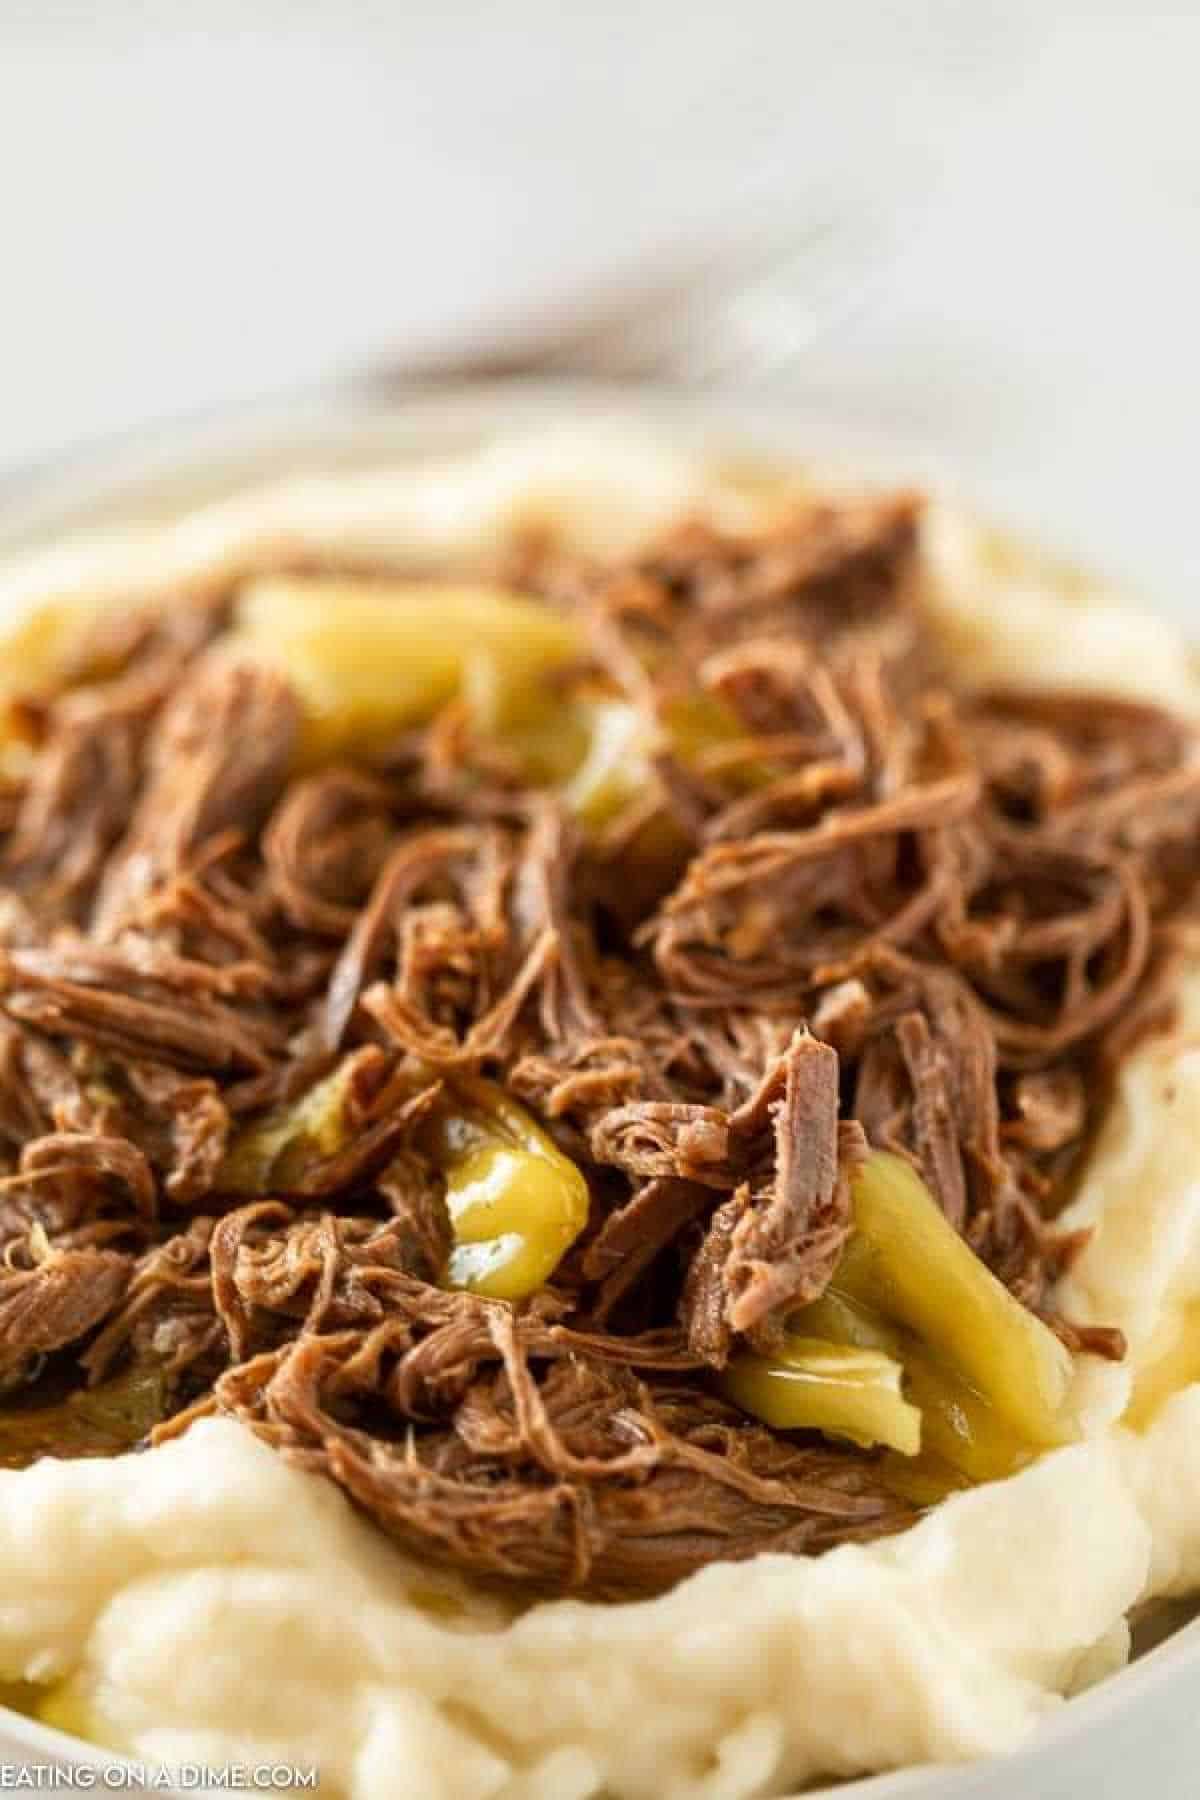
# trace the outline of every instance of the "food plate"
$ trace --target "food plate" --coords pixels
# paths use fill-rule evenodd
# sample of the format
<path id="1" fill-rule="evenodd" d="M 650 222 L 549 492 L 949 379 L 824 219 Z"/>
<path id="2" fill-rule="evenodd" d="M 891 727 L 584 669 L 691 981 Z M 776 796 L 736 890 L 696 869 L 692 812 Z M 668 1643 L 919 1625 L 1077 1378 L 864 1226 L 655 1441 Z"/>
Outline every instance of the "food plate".
<path id="1" fill-rule="evenodd" d="M 507 434 L 567 412 L 614 410 L 613 396 L 528 390 L 429 396 L 386 413 L 316 406 L 298 414 L 201 428 L 153 446 L 113 451 L 102 472 L 82 468 L 41 482 L 13 507 L 1 539 L 13 546 L 47 536 L 68 525 L 145 518 L 230 491 L 252 479 L 324 465 L 367 466 L 381 457 L 465 447 L 492 433 Z M 1162 1758 L 1188 1753 L 1186 1734 L 1164 1730 L 1162 1722 L 1196 1649 L 1194 1632 L 1184 1631 L 1131 1670 L 1067 1708 L 1018 1759 L 950 1771 L 912 1771 L 843 1787 L 846 1794 L 999 1794 L 1035 1776 L 1038 1792 L 1075 1791 L 1090 1776 L 1098 1791 L 1118 1793 L 1111 1779 L 1118 1756 L 1145 1784 L 1150 1766 L 1163 1767 L 1162 1785 L 1171 1792 Z M 929 474 L 928 460 L 901 446 L 849 444 L 827 422 L 766 417 L 758 410 L 688 407 L 664 401 L 637 402 L 674 434 L 685 433 L 705 441 L 794 454 L 797 445 L 824 465 L 842 463 L 857 474 Z M 71 1742 L 10 1715 L 12 1747 L 32 1758 Z M 1148 1731 L 1154 1746 L 1131 1749 Z"/>

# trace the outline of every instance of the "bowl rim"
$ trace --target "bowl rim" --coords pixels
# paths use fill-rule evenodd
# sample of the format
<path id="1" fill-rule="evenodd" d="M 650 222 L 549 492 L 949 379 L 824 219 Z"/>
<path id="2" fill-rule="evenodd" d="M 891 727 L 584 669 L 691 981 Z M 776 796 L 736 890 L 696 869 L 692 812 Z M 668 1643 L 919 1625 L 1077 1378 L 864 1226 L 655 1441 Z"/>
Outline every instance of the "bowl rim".
<path id="1" fill-rule="evenodd" d="M 60 456 L 0 474 L 0 562 L 65 530 L 130 519 L 130 507 L 164 516 L 279 475 L 355 467 L 469 451 L 495 439 L 569 425 L 615 424 L 666 443 L 729 455 L 777 459 L 859 485 L 891 481 L 930 487 L 951 498 L 963 490 L 953 465 L 937 442 L 916 432 L 881 431 L 849 418 L 833 402 L 747 390 L 701 389 L 556 375 L 512 375 L 389 385 L 330 385 L 243 406 L 200 412 L 67 447 Z M 1021 541 L 1037 546 L 1038 538 L 1021 529 Z"/>

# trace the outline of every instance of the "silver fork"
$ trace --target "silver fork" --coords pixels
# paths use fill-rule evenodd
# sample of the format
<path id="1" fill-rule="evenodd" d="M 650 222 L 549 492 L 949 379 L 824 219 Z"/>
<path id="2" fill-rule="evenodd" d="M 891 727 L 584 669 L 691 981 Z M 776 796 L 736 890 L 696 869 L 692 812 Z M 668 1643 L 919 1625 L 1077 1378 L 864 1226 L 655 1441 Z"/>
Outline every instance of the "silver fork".
<path id="1" fill-rule="evenodd" d="M 915 207 L 884 207 L 862 196 L 843 199 L 837 215 L 814 216 L 798 230 L 782 222 L 743 228 L 721 249 L 677 255 L 670 271 L 646 277 L 626 292 L 605 295 L 560 324 L 533 333 L 500 350 L 423 362 L 419 367 L 397 357 L 377 362 L 366 372 L 369 381 L 393 390 L 414 382 L 530 375 L 576 376 L 617 382 L 643 380 L 696 386 L 735 383 L 742 388 L 778 378 L 803 361 L 815 343 L 869 304 L 886 275 L 897 246 L 913 227 Z"/>

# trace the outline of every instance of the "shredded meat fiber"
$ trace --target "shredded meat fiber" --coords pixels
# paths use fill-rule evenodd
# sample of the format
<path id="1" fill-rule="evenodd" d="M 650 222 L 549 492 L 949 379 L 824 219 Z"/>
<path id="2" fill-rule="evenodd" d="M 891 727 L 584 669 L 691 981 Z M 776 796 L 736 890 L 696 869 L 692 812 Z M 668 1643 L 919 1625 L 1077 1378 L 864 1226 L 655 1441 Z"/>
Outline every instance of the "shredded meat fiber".
<path id="1" fill-rule="evenodd" d="M 639 778 L 597 824 L 572 819 L 558 788 L 529 782 L 511 745 L 486 739 L 461 701 L 366 758 L 296 772 L 300 704 L 283 678 L 227 654 L 228 594 L 139 614 L 61 689 L 13 709 L 32 755 L 4 792 L 0 885 L 0 1384 L 27 1405 L 49 1365 L 61 1392 L 147 1364 L 166 1372 L 159 1437 L 214 1409 L 241 1418 L 288 1459 L 330 1478 L 409 1551 L 524 1590 L 618 1597 L 659 1591 L 711 1559 L 820 1548 L 897 1529 L 913 1516 L 869 1450 L 759 1425 L 722 1398 L 716 1373 L 740 1347 L 771 1351 L 795 1309 L 823 1294 L 852 1226 L 851 1181 L 869 1147 L 907 1157 L 976 1254 L 1074 1349 L 1120 1357 L 1120 1335 L 1056 1318 L 1051 1288 L 1080 1243 L 1055 1226 L 1122 1052 L 1169 1017 L 1172 975 L 1196 887 L 1200 749 L 1189 724 L 1129 700 L 965 691 L 944 668 L 922 617 L 917 500 L 906 496 L 801 506 L 785 525 L 745 541 L 687 523 L 631 564 L 605 567 L 543 542 L 513 549 L 504 578 L 579 620 L 587 658 L 556 680 L 559 701 L 604 695 L 639 714 L 651 747 Z M 591 1198 L 588 1227 L 541 1291 L 515 1305 L 444 1285 L 453 1232 L 424 1121 L 448 1082 L 482 1073 L 526 1107 L 584 1173 Z M 349 1131 L 248 1193 L 229 1180 L 237 1135 L 332 1078 L 344 1078 Z M 674 725 L 686 707 L 724 723 L 692 743 Z"/>

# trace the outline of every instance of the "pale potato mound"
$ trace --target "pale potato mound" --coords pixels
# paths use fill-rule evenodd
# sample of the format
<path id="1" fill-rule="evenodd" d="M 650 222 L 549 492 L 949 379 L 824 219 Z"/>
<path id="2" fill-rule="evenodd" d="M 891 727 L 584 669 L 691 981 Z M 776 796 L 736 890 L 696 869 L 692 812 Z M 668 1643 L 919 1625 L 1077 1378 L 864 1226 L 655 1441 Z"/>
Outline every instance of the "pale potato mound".
<path id="1" fill-rule="evenodd" d="M 1141 1599 L 1200 1586 L 1200 1384 L 1200 1271 L 1200 1015 L 1200 967 L 1187 980 L 1180 1031 L 1131 1058 L 1072 1216 L 1098 1228 L 1071 1277 L 1068 1313 L 1125 1327 L 1131 1365 L 1089 1369 L 1078 1395 L 1091 1435 L 1006 1481 L 953 1498 L 900 1537 L 807 1560 L 767 1556 L 747 1565 L 713 1565 L 661 1598 L 613 1607 L 560 1600 L 513 1615 L 413 1568 L 324 1481 L 298 1473 L 235 1424 L 209 1420 L 152 1454 L 0 1474 L 0 1679 L 59 1683 L 53 1715 L 138 1758 L 213 1763 L 283 1760 L 320 1765 L 323 1793 L 361 1800 L 586 1800 L 722 1800 L 789 1792 L 817 1778 L 998 1751 L 1016 1744 L 1073 1689 L 1124 1660 L 1127 1611 Z M 766 500 L 689 458 L 613 439 L 600 449 L 560 443 L 487 452 L 460 468 L 308 480 L 194 514 L 175 525 L 63 549 L 0 574 L 0 616 L 18 625 L 29 603 L 53 595 L 70 614 L 172 579 L 254 564 L 280 543 L 437 554 L 490 544 L 516 518 L 550 514 L 593 543 L 639 536 L 690 505 L 749 520 Z M 1175 634 L 1104 595 L 1093 605 L 1042 565 L 1004 551 L 959 517 L 935 510 L 927 529 L 935 615 L 970 671 L 1128 691 L 1195 710 L 1198 690 Z M 1128 1407 L 1131 1376 L 1141 1435 L 1113 1423 Z"/>

